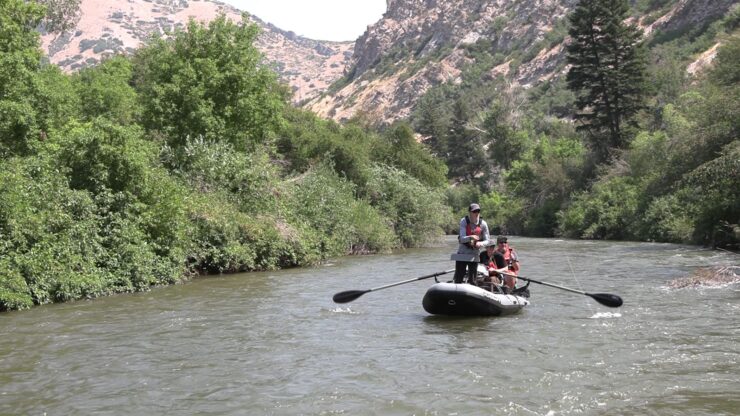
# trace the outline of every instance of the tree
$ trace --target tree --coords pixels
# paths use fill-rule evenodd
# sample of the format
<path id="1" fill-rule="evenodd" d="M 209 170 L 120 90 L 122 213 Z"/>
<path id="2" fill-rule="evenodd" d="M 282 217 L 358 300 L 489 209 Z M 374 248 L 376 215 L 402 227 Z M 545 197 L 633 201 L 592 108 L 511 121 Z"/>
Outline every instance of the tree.
<path id="1" fill-rule="evenodd" d="M 40 67 L 41 51 L 39 47 L 39 35 L 35 30 L 43 17 L 43 7 L 21 0 L 0 0 L 0 158 L 5 154 L 23 154 L 29 150 L 29 138 L 38 137 L 39 127 L 33 99 L 40 93 L 35 79 Z"/>
<path id="2" fill-rule="evenodd" d="M 567 75 L 568 86 L 576 95 L 576 105 L 579 110 L 574 118 L 580 122 L 579 129 L 588 131 L 595 152 L 600 160 L 606 160 L 612 150 L 625 148 L 628 143 L 626 127 L 634 125 L 634 117 L 643 105 L 645 82 L 646 61 L 640 31 L 636 26 L 625 24 L 624 20 L 628 17 L 629 5 L 627 0 L 581 0 L 569 18 L 571 25 L 569 32 L 572 41 L 567 46 L 567 62 L 572 65 Z"/>
<path id="3" fill-rule="evenodd" d="M 101 116 L 120 123 L 124 125 L 133 122 L 136 118 L 139 109 L 136 92 L 130 85 L 132 74 L 132 64 L 128 58 L 121 56 L 116 56 L 105 60 L 98 66 L 84 69 L 74 76 L 77 91 L 81 101 L 82 113 L 85 119 L 92 119 Z"/>
<path id="4" fill-rule="evenodd" d="M 444 104 L 449 99 L 441 87 L 437 87 L 430 90 L 422 96 L 418 103 L 414 114 L 416 129 L 424 138 L 425 142 L 436 156 L 444 159 L 448 157 L 448 148 L 446 139 L 449 121 L 448 120 L 449 116 Z"/>
<path id="5" fill-rule="evenodd" d="M 722 47 L 718 50 L 716 58 L 716 63 L 714 67 L 710 72 L 709 77 L 714 83 L 718 85 L 731 87 L 736 86 L 740 83 L 740 36 L 732 36 L 723 43 Z"/>
<path id="6" fill-rule="evenodd" d="M 412 129 L 406 122 L 397 122 L 386 131 L 382 138 L 381 143 L 375 151 L 375 159 L 379 162 L 401 169 L 427 186 L 439 188 L 447 185 L 446 175 L 447 168 L 442 160 L 434 156 L 425 145 L 417 142 Z"/>
<path id="7" fill-rule="evenodd" d="M 285 100 L 285 89 L 279 85 L 273 72 L 261 64 L 262 57 L 254 45 L 260 30 L 244 16 L 241 24 L 235 24 L 222 15 L 205 25 L 190 20 L 185 31 L 176 30 L 169 39 L 156 39 L 149 45 L 139 50 L 134 57 L 134 83 L 143 104 L 142 122 L 150 132 L 159 131 L 173 147 L 182 147 L 190 137 L 202 136 L 210 141 L 227 141 L 240 151 L 265 141 L 280 122 Z"/>
<path id="8" fill-rule="evenodd" d="M 522 141 L 517 139 L 519 138 L 516 131 L 507 123 L 504 106 L 500 102 L 496 101 L 491 106 L 484 120 L 483 125 L 487 138 L 490 143 L 488 150 L 491 160 L 495 162 L 504 169 L 510 168 L 513 161 L 517 160 L 522 155 L 524 148 Z"/>
<path id="9" fill-rule="evenodd" d="M 473 130 L 468 127 L 470 119 L 469 115 L 470 111 L 469 107 L 464 99 L 458 99 L 455 103 L 453 109 L 453 116 L 447 140 L 448 146 L 448 160 L 449 172 L 451 177 L 461 177 L 465 180 L 472 182 L 476 177 L 486 166 L 486 153 L 479 132 Z"/>

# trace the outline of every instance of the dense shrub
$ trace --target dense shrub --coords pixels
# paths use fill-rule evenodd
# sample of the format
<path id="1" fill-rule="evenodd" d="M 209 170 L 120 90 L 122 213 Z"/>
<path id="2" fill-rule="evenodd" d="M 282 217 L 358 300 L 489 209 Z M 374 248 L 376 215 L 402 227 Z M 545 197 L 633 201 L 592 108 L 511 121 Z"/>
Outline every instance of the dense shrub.
<path id="1" fill-rule="evenodd" d="M 322 120 L 310 112 L 295 109 L 287 111 L 286 116 L 287 122 L 278 135 L 277 145 L 278 151 L 290 162 L 290 170 L 294 173 L 304 172 L 311 166 L 315 165 L 327 160 L 336 172 L 361 188 L 367 183 L 371 156 L 370 152 L 377 137 L 356 124 L 342 126 L 330 120 Z"/>
<path id="2" fill-rule="evenodd" d="M 40 133 L 39 117 L 34 105 L 39 93 L 36 77 L 40 67 L 41 55 L 39 37 L 34 28 L 38 26 L 43 16 L 43 8 L 35 3 L 18 0 L 11 0 L 0 3 L 0 116 L 0 157 L 16 154 L 26 154 L 29 150 L 29 142 L 37 140 Z"/>
<path id="3" fill-rule="evenodd" d="M 276 187 L 280 180 L 278 169 L 264 148 L 257 148 L 252 152 L 237 151 L 229 142 L 211 141 L 201 137 L 186 140 L 185 146 L 174 148 L 166 146 L 162 149 L 161 156 L 164 163 L 172 172 L 182 178 L 196 190 L 205 193 L 218 192 L 242 211 L 248 213 L 260 213 L 274 210 L 277 203 Z"/>
<path id="4" fill-rule="evenodd" d="M 208 140 L 229 142 L 237 149 L 244 150 L 265 142 L 278 127 L 285 102 L 285 91 L 277 82 L 276 75 L 261 63 L 261 56 L 254 44 L 260 30 L 245 17 L 242 24 L 235 24 L 222 15 L 206 25 L 191 20 L 184 30 L 177 29 L 168 39 L 155 39 L 135 54 L 133 71 L 134 85 L 139 94 L 142 110 L 142 122 L 148 131 L 161 133 L 173 147 L 182 146 L 189 137 L 202 136 Z"/>
<path id="5" fill-rule="evenodd" d="M 381 213 L 391 221 L 394 231 L 405 247 L 415 247 L 427 245 L 434 241 L 442 232 L 450 217 L 449 209 L 444 204 L 444 192 L 425 187 L 420 181 L 403 171 L 393 167 L 377 164 L 371 170 L 371 178 L 368 185 L 368 194 L 371 204 L 377 207 Z"/>
<path id="6" fill-rule="evenodd" d="M 133 74 L 133 68 L 130 60 L 121 56 L 118 56 L 105 60 L 98 66 L 84 69 L 73 76 L 75 87 L 80 98 L 82 119 L 91 120 L 97 117 L 104 117 L 122 124 L 130 123 L 138 119 L 140 110 L 137 93 L 131 85 Z"/>
<path id="7" fill-rule="evenodd" d="M 322 255 L 327 256 L 335 256 L 356 253 L 387 251 L 399 245 L 398 240 L 389 226 L 389 221 L 366 201 L 355 199 L 355 185 L 337 175 L 330 164 L 322 164 L 294 180 L 291 195 L 289 217 L 295 223 L 305 223 L 318 233 Z"/>
<path id="8" fill-rule="evenodd" d="M 595 184 L 590 193 L 582 193 L 574 199 L 570 206 L 558 215 L 560 224 L 559 234 L 574 238 L 609 239 L 629 239 L 633 237 L 630 233 L 630 229 L 637 219 L 637 206 L 639 193 L 637 188 L 627 177 L 613 177 Z"/>
<path id="9" fill-rule="evenodd" d="M 393 166 L 404 171 L 417 179 L 426 186 L 437 188 L 445 187 L 447 183 L 447 168 L 441 160 L 435 157 L 431 153 L 424 145 L 417 142 L 413 131 L 408 124 L 401 122 L 389 128 L 378 141 L 373 152 L 373 160 Z"/>

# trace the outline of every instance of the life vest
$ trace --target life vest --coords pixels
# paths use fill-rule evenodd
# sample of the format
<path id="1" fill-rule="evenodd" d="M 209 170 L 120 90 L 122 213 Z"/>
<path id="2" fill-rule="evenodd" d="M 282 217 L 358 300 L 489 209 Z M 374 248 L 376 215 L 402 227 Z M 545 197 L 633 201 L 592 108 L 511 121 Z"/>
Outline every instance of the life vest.
<path id="1" fill-rule="evenodd" d="M 496 259 L 498 258 L 502 258 L 503 260 L 503 256 L 501 253 L 495 252 L 494 253 L 489 259 L 488 257 L 486 265 L 489 268 L 498 269 L 504 267 L 508 266 L 505 264 L 501 266 L 498 265 Z M 485 252 L 484 255 L 489 256 Z"/>
<path id="2" fill-rule="evenodd" d="M 508 268 L 513 272 L 511 273 L 517 274 L 519 270 L 519 265 L 518 267 L 517 260 L 518 260 L 513 248 L 506 244 L 504 253 L 501 253 L 504 255 L 504 259 Z"/>
<path id="3" fill-rule="evenodd" d="M 471 224 L 471 222 L 468 215 L 465 217 L 466 223 L 466 236 L 470 236 L 475 235 L 479 237 L 480 238 L 482 233 L 482 229 L 480 226 L 482 219 L 479 217 L 477 224 L 475 224 L 475 229 Z"/>
<path id="4" fill-rule="evenodd" d="M 482 232 L 482 230 L 480 226 L 481 222 L 481 220 L 479 217 L 477 224 L 475 224 L 475 228 L 472 228 L 469 216 L 465 216 L 466 224 L 466 236 L 476 235 L 480 237 Z"/>

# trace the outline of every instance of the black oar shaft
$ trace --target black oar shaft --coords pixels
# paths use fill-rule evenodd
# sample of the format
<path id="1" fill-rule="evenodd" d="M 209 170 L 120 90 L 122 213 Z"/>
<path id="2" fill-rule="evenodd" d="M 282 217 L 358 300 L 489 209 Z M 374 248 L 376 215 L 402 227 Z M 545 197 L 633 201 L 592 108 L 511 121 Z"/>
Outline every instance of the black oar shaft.
<path id="1" fill-rule="evenodd" d="M 406 280 L 390 284 L 366 290 L 351 290 L 337 293 L 333 297 L 333 301 L 336 303 L 347 303 L 352 301 L 367 293 L 408 283 L 442 275 L 455 271 L 455 268 L 450 270 L 444 271 Z"/>
<path id="2" fill-rule="evenodd" d="M 532 282 L 556 288 L 574 293 L 585 295 L 586 295 L 586 292 L 566 287 L 551 283 L 539 281 L 532 279 L 521 277 L 516 277 L 523 280 Z"/>
<path id="3" fill-rule="evenodd" d="M 430 278 L 446 274 L 454 271 L 454 269 L 445 271 L 423 276 L 402 281 L 374 288 L 369 289 L 368 292 L 376 291 L 379 290 L 396 286 L 416 281 Z"/>
<path id="4" fill-rule="evenodd" d="M 610 307 L 620 307 L 623 303 L 621 297 L 612 294 L 600 293 L 593 294 L 555 284 L 519 276 L 511 273 L 498 272 L 505 275 L 513 276 L 519 279 L 567 291 L 591 297 L 592 298 L 603 305 Z"/>

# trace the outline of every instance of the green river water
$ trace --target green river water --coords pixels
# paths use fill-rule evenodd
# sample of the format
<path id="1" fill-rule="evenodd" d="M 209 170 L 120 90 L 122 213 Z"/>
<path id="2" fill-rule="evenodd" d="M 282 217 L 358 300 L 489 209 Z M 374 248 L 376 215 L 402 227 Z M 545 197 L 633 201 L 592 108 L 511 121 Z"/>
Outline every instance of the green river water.
<path id="1" fill-rule="evenodd" d="M 688 276 L 698 266 L 738 264 L 738 255 L 678 245 L 511 238 L 522 260 L 521 275 L 585 291 L 615 293 L 626 301 L 621 309 L 605 308 L 588 297 L 532 283 L 531 305 L 515 316 L 496 318 L 446 318 L 427 315 L 420 302 L 432 278 L 367 294 L 351 303 L 336 306 L 330 299 L 338 291 L 369 288 L 453 268 L 448 256 L 457 246 L 451 237 L 436 248 L 409 250 L 389 255 L 340 258 L 315 268 L 201 278 L 185 284 L 138 294 L 38 307 L 27 311 L 0 314 L 0 415 L 693 415 L 740 415 L 740 284 L 672 289 L 667 285 L 674 279 Z"/>

